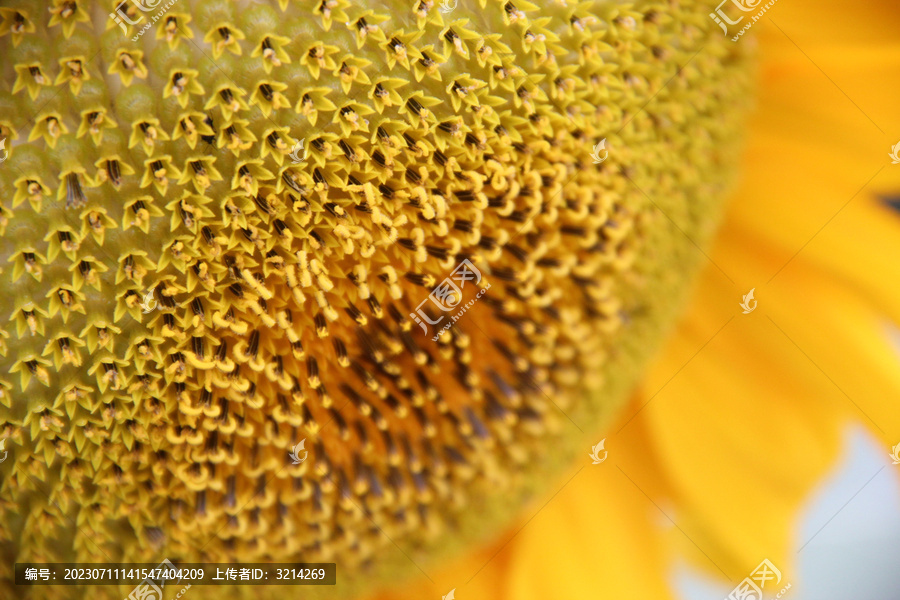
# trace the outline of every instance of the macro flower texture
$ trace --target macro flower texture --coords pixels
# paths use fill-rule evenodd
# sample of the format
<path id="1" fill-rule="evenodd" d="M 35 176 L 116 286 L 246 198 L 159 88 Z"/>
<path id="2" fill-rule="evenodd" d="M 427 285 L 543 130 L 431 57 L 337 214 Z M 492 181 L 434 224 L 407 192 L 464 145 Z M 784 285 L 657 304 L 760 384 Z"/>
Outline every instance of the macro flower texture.
<path id="1" fill-rule="evenodd" d="M 882 331 L 899 316 L 900 293 L 885 286 L 900 270 L 885 252 L 899 239 L 900 177 L 887 171 L 890 94 L 874 83 L 900 76 L 897 52 L 882 58 L 866 44 L 889 40 L 898 10 L 875 1 L 846 20 L 839 3 L 827 0 L 789 38 L 760 0 L 734 0 L 727 13 L 695 0 L 515 0 L 1 0 L 0 7 L 0 515 L 0 597 L 27 599 L 283 598 L 388 599 L 675 598 L 667 570 L 684 560 L 736 586 L 765 560 L 788 580 L 791 519 L 839 454 L 841 426 L 859 420 L 887 442 L 900 426 L 887 398 L 900 392 L 900 375 Z M 330 563 L 337 569 L 334 584 L 288 588 L 268 582 L 68 582 L 24 581 L 18 565 L 159 563 L 188 564 Z M 846 22 L 857 63 L 840 62 L 821 30 Z M 739 428 L 775 442 L 760 457 L 782 462 L 782 471 L 760 468 Z M 813 111 L 783 77 L 800 82 L 841 109 Z M 798 48 L 803 38 L 827 55 L 843 87 Z M 839 180 L 828 165 L 795 166 L 798 151 L 844 162 Z M 821 128 L 836 130 L 843 148 L 819 136 Z M 737 502 L 723 489 L 747 482 Z"/>

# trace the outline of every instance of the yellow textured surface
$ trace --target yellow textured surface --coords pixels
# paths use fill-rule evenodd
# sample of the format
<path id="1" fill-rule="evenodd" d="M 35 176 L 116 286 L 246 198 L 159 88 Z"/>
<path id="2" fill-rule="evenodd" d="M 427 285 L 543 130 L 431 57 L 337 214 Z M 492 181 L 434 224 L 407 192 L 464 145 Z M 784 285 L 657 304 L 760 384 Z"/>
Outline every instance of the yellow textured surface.
<path id="1" fill-rule="evenodd" d="M 0 11 L 0 53 L 8 57 L 0 100 L 0 137 L 8 138 L 9 159 L 0 166 L 0 281 L 0 436 L 8 438 L 0 507 L 3 554 L 21 561 L 296 560 L 338 562 L 341 575 L 390 562 L 379 554 L 394 545 L 422 551 L 483 523 L 484 514 L 512 513 L 523 490 L 541 484 L 524 464 L 565 462 L 565 432 L 610 419 L 677 304 L 715 220 L 731 167 L 748 80 L 741 47 L 726 41 L 695 2 L 461 3 L 448 15 L 431 4 L 180 1 L 138 39 L 124 33 L 99 7 L 56 1 L 8 1 Z M 483 296 L 436 342 L 414 322 L 416 308 L 465 258 L 480 270 Z M 288 453 L 302 439 L 310 459 L 294 466 Z M 603 139 L 608 158 L 595 165 L 590 154 Z"/>

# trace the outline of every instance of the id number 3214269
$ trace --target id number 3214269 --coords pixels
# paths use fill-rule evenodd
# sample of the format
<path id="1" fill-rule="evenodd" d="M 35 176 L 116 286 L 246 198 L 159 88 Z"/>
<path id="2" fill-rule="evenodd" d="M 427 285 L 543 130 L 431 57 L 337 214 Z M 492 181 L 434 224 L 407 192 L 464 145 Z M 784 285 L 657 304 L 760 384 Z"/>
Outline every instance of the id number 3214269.
<path id="1" fill-rule="evenodd" d="M 325 569 L 321 568 L 277 568 L 276 579 L 282 580 L 301 579 L 325 579 Z"/>

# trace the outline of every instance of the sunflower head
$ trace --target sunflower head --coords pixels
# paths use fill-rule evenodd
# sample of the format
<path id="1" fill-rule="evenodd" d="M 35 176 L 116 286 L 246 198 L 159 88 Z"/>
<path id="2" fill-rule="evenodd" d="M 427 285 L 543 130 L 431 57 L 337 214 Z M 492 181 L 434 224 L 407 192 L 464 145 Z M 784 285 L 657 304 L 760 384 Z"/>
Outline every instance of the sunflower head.
<path id="1" fill-rule="evenodd" d="M 48 16 L 15 1 L 3 10 L 0 43 L 15 60 L 13 94 L 0 92 L 2 134 L 29 133 L 0 168 L 0 251 L 5 292 L 0 302 L 0 435 L 10 441 L 1 503 L 3 541 L 21 561 L 154 561 L 162 555 L 187 561 L 294 560 L 337 562 L 348 578 L 370 566 L 382 575 L 411 570 L 410 561 L 390 551 L 396 544 L 419 561 L 438 546 L 446 551 L 495 527 L 583 444 L 579 432 L 608 424 L 673 313 L 712 229 L 734 160 L 734 143 L 747 86 L 744 55 L 707 25 L 700 3 L 609 2 L 537 4 L 463 0 L 447 13 L 430 2 L 358 4 L 337 0 L 312 5 L 181 0 L 158 17 L 116 4 L 109 21 L 90 18 L 84 1 L 52 2 Z M 291 459 L 299 443 L 309 459 Z"/>

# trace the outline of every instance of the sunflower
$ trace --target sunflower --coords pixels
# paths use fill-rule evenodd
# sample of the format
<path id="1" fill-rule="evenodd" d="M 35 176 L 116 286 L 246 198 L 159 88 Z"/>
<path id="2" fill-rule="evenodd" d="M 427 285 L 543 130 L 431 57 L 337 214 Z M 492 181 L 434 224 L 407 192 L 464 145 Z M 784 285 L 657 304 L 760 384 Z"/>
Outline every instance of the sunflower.
<path id="1" fill-rule="evenodd" d="M 0 424 L 12 451 L 0 493 L 4 549 L 17 561 L 231 561 L 297 560 L 337 562 L 345 575 L 340 594 L 421 570 L 426 557 L 451 554 L 499 526 L 572 459 L 583 427 L 609 426 L 679 307 L 715 226 L 734 164 L 750 87 L 748 45 L 724 40 L 700 3 L 598 1 L 542 7 L 526 2 L 471 2 L 439 9 L 430 2 L 357 6 L 342 0 L 313 3 L 204 0 L 150 7 L 141 3 L 13 0 L 3 7 L 0 35 L 13 67 L 1 96 L 3 138 L 28 138 L 10 147 L 0 175 L 0 235 L 4 282 Z"/>
<path id="2" fill-rule="evenodd" d="M 900 14 L 892 3 L 872 2 L 849 9 L 841 2 L 778 3 L 739 43 L 760 44 L 760 93 L 752 119 L 739 183 L 683 318 L 628 406 L 613 426 L 596 430 L 583 440 L 584 455 L 603 437 L 609 458 L 596 467 L 586 455 L 558 477 L 548 493 L 533 502 L 508 530 L 449 566 L 428 571 L 431 580 L 377 598 L 439 597 L 452 588 L 465 599 L 613 598 L 676 599 L 673 572 L 687 564 L 732 589 L 767 559 L 781 571 L 782 584 L 765 588 L 767 598 L 792 582 L 796 594 L 798 549 L 816 540 L 797 536 L 799 513 L 842 455 L 845 428 L 862 424 L 888 453 L 900 440 L 900 417 L 897 410 L 900 372 L 889 334 L 900 318 L 900 267 L 895 259 L 900 230 L 900 168 L 887 156 L 900 134 L 894 82 L 900 80 L 900 61 L 894 51 Z M 752 288 L 757 308 L 746 315 L 739 303 Z M 887 468 L 877 477 L 893 476 Z"/>

